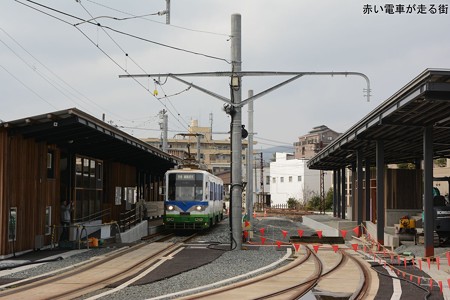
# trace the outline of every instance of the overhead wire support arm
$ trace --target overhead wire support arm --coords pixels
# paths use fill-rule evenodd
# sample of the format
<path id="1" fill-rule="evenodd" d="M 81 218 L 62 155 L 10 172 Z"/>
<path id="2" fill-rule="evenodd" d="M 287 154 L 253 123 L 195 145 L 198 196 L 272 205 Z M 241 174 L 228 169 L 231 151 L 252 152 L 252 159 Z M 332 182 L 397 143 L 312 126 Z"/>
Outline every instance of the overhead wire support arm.
<path id="1" fill-rule="evenodd" d="M 304 76 L 321 76 L 325 75 L 332 76 L 358 76 L 363 77 L 366 81 L 367 87 L 366 92 L 367 102 L 370 102 L 370 80 L 365 74 L 358 72 L 288 72 L 266 71 L 243 71 L 239 72 L 223 71 L 219 71 L 217 72 L 204 72 L 182 73 L 154 74 L 121 75 L 119 75 L 119 78 L 142 77 L 170 77 L 190 86 L 229 104 L 236 107 L 237 106 L 242 107 L 247 104 L 251 100 L 255 100 L 283 86 Z M 295 76 L 263 91 L 249 98 L 244 100 L 238 105 L 234 104 L 231 100 L 199 86 L 181 79 L 180 77 L 231 77 L 234 76 L 240 77 L 251 76 L 255 77 L 260 76 Z"/>
<path id="2" fill-rule="evenodd" d="M 207 94 L 218 99 L 227 103 L 231 105 L 233 105 L 231 101 L 227 98 L 218 94 L 201 87 L 192 83 L 190 83 L 182 79 L 177 77 L 178 76 L 169 75 L 168 77 L 174 78 L 174 79 L 179 81 L 190 86 Z"/>

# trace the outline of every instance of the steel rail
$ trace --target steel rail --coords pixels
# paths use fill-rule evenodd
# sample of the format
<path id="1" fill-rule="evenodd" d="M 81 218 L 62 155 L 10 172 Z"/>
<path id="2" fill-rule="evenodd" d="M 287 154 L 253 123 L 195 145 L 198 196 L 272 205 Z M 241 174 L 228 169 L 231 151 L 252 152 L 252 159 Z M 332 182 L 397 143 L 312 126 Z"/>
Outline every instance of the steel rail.
<path id="1" fill-rule="evenodd" d="M 370 285 L 370 274 L 368 269 L 366 265 L 361 261 L 357 258 L 354 257 L 346 252 L 342 251 L 343 254 L 348 258 L 349 258 L 355 262 L 360 268 L 363 274 L 363 278 L 359 287 L 353 294 L 350 298 L 351 300 L 356 299 L 364 299 L 369 289 Z"/>
<path id="2" fill-rule="evenodd" d="M 168 255 L 173 252 L 182 247 L 182 243 L 173 243 L 156 252 L 152 255 L 142 260 L 132 264 L 125 270 L 121 270 L 118 272 L 106 277 L 99 281 L 88 283 L 82 287 L 78 287 L 74 290 L 68 290 L 62 293 L 51 296 L 54 299 L 64 299 L 73 298 L 103 288 L 105 283 L 125 278 L 129 278 L 137 276 L 145 269 L 154 265 L 161 256 Z M 57 281 L 66 279 L 84 272 L 92 272 L 92 269 L 108 263 L 117 258 L 130 254 L 152 243 L 140 243 L 125 250 L 119 251 L 109 255 L 108 254 L 97 260 L 89 263 L 84 264 L 78 268 L 49 277 L 45 277 L 31 282 L 24 282 L 19 286 L 0 292 L 0 297 L 12 295 L 28 291 L 35 288 L 44 289 L 49 285 Z M 173 235 L 173 234 L 161 237 L 158 241 L 170 239 Z M 191 239 L 197 235 L 193 234 L 183 240 L 183 242 Z"/>

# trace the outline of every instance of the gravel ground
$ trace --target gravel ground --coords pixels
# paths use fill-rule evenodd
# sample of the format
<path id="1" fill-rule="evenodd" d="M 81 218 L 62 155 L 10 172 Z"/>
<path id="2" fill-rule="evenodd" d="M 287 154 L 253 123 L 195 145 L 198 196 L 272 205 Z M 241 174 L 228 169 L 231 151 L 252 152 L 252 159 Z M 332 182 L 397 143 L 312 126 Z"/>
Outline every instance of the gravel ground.
<path id="1" fill-rule="evenodd" d="M 218 282 L 239 275 L 243 275 L 281 260 L 286 254 L 286 249 L 276 247 L 261 247 L 257 249 L 249 247 L 253 250 L 240 250 L 226 251 L 217 259 L 211 263 L 198 268 L 161 281 L 145 285 L 127 287 L 119 291 L 101 298 L 110 300 L 121 299 L 148 299 Z M 265 245 L 274 244 L 278 241 L 288 242 L 290 236 L 298 235 L 297 230 L 302 228 L 308 236 L 315 232 L 298 222 L 276 217 L 255 221 L 253 231 L 253 241 L 260 242 L 261 228 L 264 228 Z M 94 249 L 68 257 L 62 260 L 44 264 L 33 268 L 3 276 L 3 278 L 26 278 L 39 275 L 62 268 L 70 267 L 90 259 L 95 256 L 103 255 L 120 248 L 118 247 Z M 190 243 L 197 242 L 212 244 L 220 243 L 230 245 L 230 233 L 228 224 L 229 220 L 225 219 L 211 231 L 198 237 Z M 179 296 L 162 297 L 166 299 L 173 299 Z M 86 299 L 94 295 L 87 295 L 81 299 Z M 100 292 L 110 291 L 107 288 Z"/>

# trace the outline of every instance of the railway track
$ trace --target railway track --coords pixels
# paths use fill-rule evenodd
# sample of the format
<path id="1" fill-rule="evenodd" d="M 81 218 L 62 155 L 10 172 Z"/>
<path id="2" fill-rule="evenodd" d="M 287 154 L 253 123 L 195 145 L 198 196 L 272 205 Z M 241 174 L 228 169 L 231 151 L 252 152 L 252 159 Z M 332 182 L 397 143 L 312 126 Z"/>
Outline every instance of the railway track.
<path id="1" fill-rule="evenodd" d="M 138 277 L 144 272 L 149 272 L 163 262 L 168 259 L 181 248 L 182 243 L 192 239 L 195 235 L 183 238 L 183 241 L 176 242 L 165 242 L 162 240 L 170 240 L 173 235 L 166 235 L 158 238 L 158 242 L 146 243 L 142 243 L 120 251 L 110 254 L 66 272 L 36 280 L 13 284 L 6 290 L 0 292 L 0 298 L 5 299 L 73 299 L 96 291 L 102 289 L 112 283 L 120 281 L 131 281 Z"/>
<path id="2" fill-rule="evenodd" d="M 334 295 L 345 295 L 352 299 L 363 299 L 367 294 L 370 283 L 370 275 L 366 265 L 357 258 L 345 250 L 341 249 L 336 253 L 330 248 L 324 248 L 317 253 L 305 246 L 301 252 L 287 265 L 273 271 L 242 282 L 234 283 L 227 286 L 188 296 L 180 299 L 232 299 L 236 298 L 243 299 L 298 299 L 307 294 L 314 288 L 315 293 Z"/>

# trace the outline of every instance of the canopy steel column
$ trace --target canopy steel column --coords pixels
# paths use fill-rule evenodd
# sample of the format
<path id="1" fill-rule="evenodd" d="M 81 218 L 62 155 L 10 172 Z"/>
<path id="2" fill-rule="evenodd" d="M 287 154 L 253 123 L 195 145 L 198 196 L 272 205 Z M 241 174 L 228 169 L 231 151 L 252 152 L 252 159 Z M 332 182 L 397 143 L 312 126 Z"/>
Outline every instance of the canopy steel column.
<path id="1" fill-rule="evenodd" d="M 384 157 L 384 142 L 381 140 L 377 140 L 376 143 L 376 194 L 377 216 L 377 241 L 382 245 L 384 245 L 384 232 L 385 218 L 384 213 L 385 208 L 384 201 L 384 179 L 385 174 Z"/>
<path id="2" fill-rule="evenodd" d="M 433 143 L 433 130 L 432 126 L 428 126 L 424 128 L 423 140 L 424 164 L 424 178 L 423 182 L 424 186 L 424 232 L 425 256 L 428 257 L 434 256 L 433 232 L 434 228 L 433 211 Z"/>
<path id="3" fill-rule="evenodd" d="M 351 190 L 349 198 L 350 202 L 351 212 L 351 216 L 347 216 L 352 220 L 356 220 L 357 218 L 357 183 L 356 164 L 352 163 L 350 170 L 351 171 L 351 175 L 349 175 L 348 180 L 350 184 Z"/>
<path id="4" fill-rule="evenodd" d="M 366 157 L 365 164 L 365 213 L 365 220 L 367 221 L 371 221 L 371 198 L 370 200 L 371 194 L 370 169 L 370 162 Z"/>
<path id="5" fill-rule="evenodd" d="M 361 226 L 363 219 L 363 155 L 361 150 L 357 150 L 357 171 L 356 169 L 357 175 L 357 218 L 356 216 L 358 226 Z M 362 231 L 360 227 L 359 233 L 361 234 Z"/>
<path id="6" fill-rule="evenodd" d="M 341 194 L 342 203 L 341 218 L 344 219 L 345 219 L 346 215 L 346 186 L 345 188 L 346 180 L 346 169 L 344 166 L 341 170 Z"/>
<path id="7" fill-rule="evenodd" d="M 336 170 L 333 170 L 333 217 L 336 217 L 337 215 L 337 204 L 338 200 L 337 189 L 337 174 Z"/>
<path id="8" fill-rule="evenodd" d="M 342 216 L 341 213 L 342 195 L 341 188 L 342 188 L 341 179 L 341 172 L 339 168 L 337 171 L 336 169 L 337 177 L 337 217 L 339 218 Z"/>

